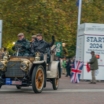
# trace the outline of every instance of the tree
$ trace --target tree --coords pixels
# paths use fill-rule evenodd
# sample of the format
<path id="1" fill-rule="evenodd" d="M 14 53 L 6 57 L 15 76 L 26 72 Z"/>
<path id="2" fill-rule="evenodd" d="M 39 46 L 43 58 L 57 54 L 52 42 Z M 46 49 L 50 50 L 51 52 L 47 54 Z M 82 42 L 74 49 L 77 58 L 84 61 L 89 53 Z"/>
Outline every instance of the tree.
<path id="1" fill-rule="evenodd" d="M 14 41 L 16 41 L 17 37 L 17 34 L 20 32 L 24 32 L 26 36 L 26 38 L 30 40 L 32 34 L 42 33 L 46 41 L 51 41 L 51 36 L 54 35 L 56 39 L 56 41 L 60 41 L 66 43 L 66 45 L 65 50 L 67 55 L 72 56 L 75 54 L 76 43 L 77 23 L 77 15 L 78 7 L 76 6 L 76 2 L 73 0 L 29 0 L 15 0 L 15 2 L 12 0 L 3 0 L 5 1 L 0 1 L 0 18 L 3 19 L 3 46 L 8 48 L 11 49 L 13 40 Z M 103 2 L 103 0 L 97 1 L 99 0 L 85 0 L 83 1 L 82 14 L 82 23 L 87 22 L 92 22 L 103 23 L 104 19 L 103 18 L 103 12 L 104 6 L 102 5 L 101 7 L 101 5 Z"/>

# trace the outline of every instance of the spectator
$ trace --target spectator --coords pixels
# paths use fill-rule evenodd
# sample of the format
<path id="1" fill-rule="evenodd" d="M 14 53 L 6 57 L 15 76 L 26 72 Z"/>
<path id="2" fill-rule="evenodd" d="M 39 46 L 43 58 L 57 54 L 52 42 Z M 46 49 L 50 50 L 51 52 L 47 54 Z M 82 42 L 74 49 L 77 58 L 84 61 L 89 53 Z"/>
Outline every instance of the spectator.
<path id="1" fill-rule="evenodd" d="M 71 58 L 70 61 L 70 67 L 74 67 L 74 63 L 75 59 Z"/>
<path id="2" fill-rule="evenodd" d="M 63 58 L 62 67 L 62 72 L 65 76 L 66 74 L 66 58 Z"/>
<path id="3" fill-rule="evenodd" d="M 90 68 L 92 76 L 92 80 L 91 80 L 90 84 L 96 84 L 95 71 L 96 70 L 98 69 L 98 61 L 95 55 L 95 52 L 93 51 L 91 51 L 92 59 L 91 57 L 90 62 L 87 62 L 90 64 Z"/>
<path id="4" fill-rule="evenodd" d="M 70 67 L 71 62 L 69 58 L 66 62 L 66 70 L 67 74 L 66 72 L 66 77 L 70 76 L 71 65 Z"/>
<path id="5" fill-rule="evenodd" d="M 62 64 L 63 60 L 64 59 L 60 58 L 60 62 L 61 72 L 62 74 L 62 68 L 63 70 Z"/>

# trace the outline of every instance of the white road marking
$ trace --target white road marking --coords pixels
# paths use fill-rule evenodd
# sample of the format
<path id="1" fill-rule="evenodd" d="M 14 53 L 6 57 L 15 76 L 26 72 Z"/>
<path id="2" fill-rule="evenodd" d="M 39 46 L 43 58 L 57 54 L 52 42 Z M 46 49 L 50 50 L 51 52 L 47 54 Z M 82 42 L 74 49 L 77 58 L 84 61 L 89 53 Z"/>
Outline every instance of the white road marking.
<path id="1" fill-rule="evenodd" d="M 47 89 L 49 90 L 45 89 L 47 90 L 43 90 L 43 92 L 54 93 L 60 92 L 64 93 L 65 91 L 65 93 L 70 92 L 77 92 L 75 93 L 80 92 L 104 92 L 104 89 L 61 89 L 55 90 L 51 90 Z M 8 92 L 6 93 L 11 92 L 11 93 L 14 92 L 33 92 L 32 89 L 19 89 L 21 90 L 13 89 L 0 89 L 0 91 L 1 93 L 6 92 L 4 93 Z"/>
<path id="2" fill-rule="evenodd" d="M 104 89 L 60 89 L 62 90 L 52 91 L 44 91 L 47 92 L 104 92 Z"/>

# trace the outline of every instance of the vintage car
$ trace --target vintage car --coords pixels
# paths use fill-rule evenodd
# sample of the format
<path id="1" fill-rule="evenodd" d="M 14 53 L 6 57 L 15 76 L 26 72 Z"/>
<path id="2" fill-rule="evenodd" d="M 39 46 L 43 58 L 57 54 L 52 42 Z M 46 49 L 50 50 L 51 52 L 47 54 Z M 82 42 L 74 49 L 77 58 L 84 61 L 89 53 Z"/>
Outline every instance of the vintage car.
<path id="1" fill-rule="evenodd" d="M 0 88 L 4 85 L 12 85 L 16 86 L 17 89 L 21 89 L 21 87 L 25 87 L 32 86 L 33 91 L 36 93 L 41 93 L 44 87 L 46 87 L 46 81 L 47 81 L 51 82 L 54 90 L 57 90 L 59 85 L 59 78 L 61 78 L 60 62 L 54 60 L 54 53 L 51 48 L 50 54 L 47 58 L 47 54 L 44 54 L 44 59 L 42 60 L 40 60 L 40 56 L 39 52 L 37 53 L 35 57 L 23 57 L 15 56 L 7 57 L 9 56 L 5 54 L 1 59 L 0 62 Z M 50 58 L 50 62 L 47 62 L 47 59 L 49 58 Z"/>

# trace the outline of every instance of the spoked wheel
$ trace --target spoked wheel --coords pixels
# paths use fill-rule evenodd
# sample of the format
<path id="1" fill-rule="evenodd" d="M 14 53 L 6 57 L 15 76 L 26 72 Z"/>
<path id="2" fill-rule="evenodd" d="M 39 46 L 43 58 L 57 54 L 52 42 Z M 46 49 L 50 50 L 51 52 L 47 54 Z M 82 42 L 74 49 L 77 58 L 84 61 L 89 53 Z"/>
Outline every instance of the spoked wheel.
<path id="1" fill-rule="evenodd" d="M 44 74 L 44 70 L 43 66 L 39 65 L 40 66 L 35 67 L 33 71 L 32 78 L 32 83 L 33 91 L 36 93 L 41 93 L 43 89 L 44 85 L 45 75 Z"/>
<path id="2" fill-rule="evenodd" d="M 52 82 L 53 90 L 57 90 L 59 86 L 59 72 L 57 72 L 57 77 L 53 79 L 52 78 Z"/>
<path id="3" fill-rule="evenodd" d="M 22 87 L 17 85 L 16 88 L 18 89 L 22 89 L 20 88 Z"/>

